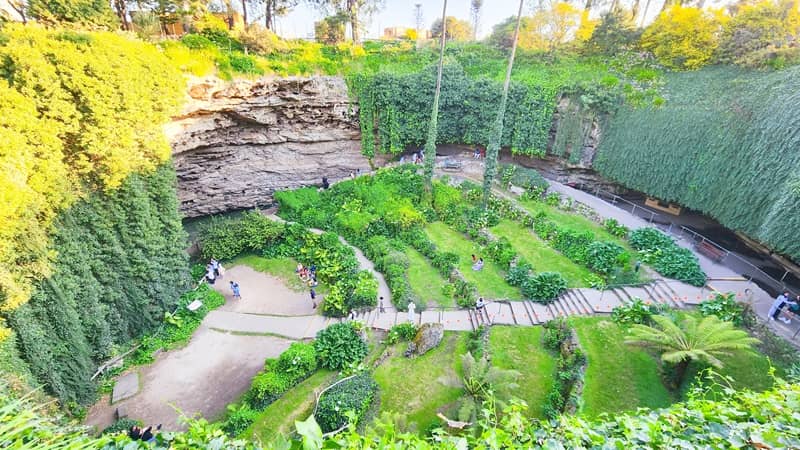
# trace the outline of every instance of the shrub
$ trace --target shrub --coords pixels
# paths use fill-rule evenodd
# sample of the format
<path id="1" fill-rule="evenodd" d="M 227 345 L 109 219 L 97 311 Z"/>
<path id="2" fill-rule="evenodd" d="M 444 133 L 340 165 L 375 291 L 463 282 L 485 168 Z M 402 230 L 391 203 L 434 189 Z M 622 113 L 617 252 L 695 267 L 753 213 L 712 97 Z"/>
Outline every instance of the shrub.
<path id="1" fill-rule="evenodd" d="M 109 426 L 105 428 L 102 432 L 102 434 L 112 434 L 122 432 L 127 432 L 131 427 L 136 426 L 142 426 L 142 421 L 136 420 L 129 418 L 122 418 L 117 420 Z"/>
<path id="2" fill-rule="evenodd" d="M 740 303 L 736 301 L 734 293 L 716 293 L 714 299 L 705 301 L 698 306 L 700 312 L 703 316 L 716 315 L 720 320 L 732 322 L 737 326 L 742 325 L 744 314 L 744 306 Z"/>
<path id="3" fill-rule="evenodd" d="M 661 313 L 661 307 L 656 304 L 648 304 L 639 298 L 635 298 L 631 303 L 615 307 L 612 311 L 612 321 L 623 326 L 628 326 L 634 324 L 639 324 L 648 325 L 652 323 L 652 316 Z"/>
<path id="4" fill-rule="evenodd" d="M 292 384 L 290 379 L 282 373 L 273 371 L 259 373 L 253 380 L 247 395 L 247 402 L 253 409 L 262 410 L 277 399 L 290 388 Z"/>
<path id="5" fill-rule="evenodd" d="M 280 51 L 284 51 L 288 49 L 287 44 L 271 31 L 259 25 L 251 24 L 244 29 L 239 31 L 236 36 L 237 38 L 248 51 L 260 54 L 265 54 Z"/>
<path id="6" fill-rule="evenodd" d="M 442 276 L 448 277 L 459 261 L 459 255 L 452 252 L 436 252 L 431 260 L 431 264 L 437 269 Z"/>
<path id="7" fill-rule="evenodd" d="M 354 289 L 348 305 L 349 309 L 354 309 L 368 307 L 374 307 L 377 305 L 378 283 L 372 272 L 365 270 L 360 270 L 356 277 Z"/>
<path id="8" fill-rule="evenodd" d="M 191 33 L 183 36 L 180 40 L 182 44 L 188 48 L 195 50 L 209 49 L 215 47 L 214 43 L 205 36 L 198 34 L 191 34 Z"/>
<path id="9" fill-rule="evenodd" d="M 604 220 L 603 225 L 604 229 L 614 236 L 622 238 L 626 237 L 630 231 L 628 227 L 622 225 L 616 220 L 612 218 Z"/>
<path id="10" fill-rule="evenodd" d="M 201 30 L 201 34 L 219 48 L 224 51 L 232 52 L 235 51 L 240 52 L 244 50 L 242 44 L 230 36 L 230 35 L 226 29 L 212 28 L 206 28 Z"/>
<path id="11" fill-rule="evenodd" d="M 276 364 L 275 369 L 287 377 L 294 384 L 312 374 L 317 369 L 317 356 L 313 344 L 294 342 L 279 357 Z"/>
<path id="12" fill-rule="evenodd" d="M 609 242 L 601 242 L 597 241 L 592 243 L 587 247 L 586 258 L 586 264 L 588 268 L 599 273 L 606 275 L 610 273 L 617 267 L 624 266 L 629 258 L 629 256 L 623 247 L 615 243 Z"/>
<path id="13" fill-rule="evenodd" d="M 545 303 L 551 302 L 567 289 L 567 282 L 559 273 L 551 272 L 542 272 L 531 278 L 522 286 L 523 295 L 529 299 Z"/>
<path id="14" fill-rule="evenodd" d="M 262 74 L 264 73 L 263 69 L 258 66 L 256 59 L 252 56 L 243 54 L 244 53 L 232 52 L 225 57 L 228 59 L 221 64 L 227 63 L 233 71 L 246 74 Z"/>
<path id="15" fill-rule="evenodd" d="M 637 229 L 630 233 L 629 240 L 632 247 L 637 250 L 649 253 L 653 253 L 659 250 L 670 246 L 674 244 L 671 238 L 652 227 L 646 227 Z"/>
<path id="16" fill-rule="evenodd" d="M 505 279 L 510 285 L 520 287 L 531 277 L 532 267 L 528 262 L 520 260 L 507 271 Z"/>
<path id="17" fill-rule="evenodd" d="M 283 224 L 272 220 L 255 211 L 244 213 L 241 218 L 236 219 L 212 217 L 211 221 L 200 230 L 201 255 L 205 258 L 230 259 L 246 251 L 260 251 L 276 241 L 283 234 L 284 228 Z"/>
<path id="18" fill-rule="evenodd" d="M 510 242 L 505 236 L 491 242 L 486 246 L 486 250 L 490 258 L 506 270 L 512 261 L 517 255 Z"/>
<path id="19" fill-rule="evenodd" d="M 228 405 L 227 410 L 227 416 L 222 426 L 223 430 L 230 436 L 237 436 L 246 430 L 255 420 L 258 413 L 245 403 L 238 406 L 234 405 Z"/>
<path id="20" fill-rule="evenodd" d="M 559 251 L 572 261 L 583 265 L 586 261 L 586 257 L 589 245 L 594 241 L 594 235 L 590 232 L 579 232 L 568 229 L 562 229 L 558 231 L 552 244 L 554 248 Z"/>
<path id="21" fill-rule="evenodd" d="M 357 423 L 368 409 L 377 391 L 377 384 L 366 372 L 340 382 L 324 392 L 320 399 L 314 416 L 323 432 L 335 431 L 348 423 L 347 413 L 351 411 L 355 413 Z"/>
<path id="22" fill-rule="evenodd" d="M 456 279 L 452 282 L 454 286 L 454 298 L 459 306 L 467 308 L 470 308 L 475 306 L 478 295 L 477 287 L 474 283 L 468 282 L 462 279 Z"/>
<path id="23" fill-rule="evenodd" d="M 629 241 L 633 247 L 639 251 L 642 261 L 649 264 L 653 264 L 654 269 L 659 273 L 667 277 L 683 281 L 696 286 L 704 286 L 707 277 L 700 267 L 696 256 L 689 250 L 679 246 L 668 236 L 653 228 L 648 227 L 635 230 L 630 233 Z"/>
<path id="24" fill-rule="evenodd" d="M 556 206 L 560 203 L 561 199 L 561 195 L 556 192 L 551 192 L 546 195 L 545 200 L 544 200 L 547 205 L 552 206 Z"/>
<path id="25" fill-rule="evenodd" d="M 388 334 L 387 340 L 389 344 L 393 344 L 402 341 L 408 341 L 412 340 L 415 336 L 417 332 L 417 327 L 413 323 L 407 322 L 395 325 L 391 328 Z"/>
<path id="26" fill-rule="evenodd" d="M 554 351 L 559 351 L 562 343 L 570 337 L 570 329 L 567 323 L 563 318 L 556 319 L 546 322 L 543 327 L 542 342 L 543 346 L 548 349 Z"/>
<path id="27" fill-rule="evenodd" d="M 360 362 L 366 356 L 368 349 L 366 344 L 350 323 L 338 323 L 330 326 L 318 332 L 314 344 L 320 366 L 334 370 L 339 370 L 351 364 Z"/>

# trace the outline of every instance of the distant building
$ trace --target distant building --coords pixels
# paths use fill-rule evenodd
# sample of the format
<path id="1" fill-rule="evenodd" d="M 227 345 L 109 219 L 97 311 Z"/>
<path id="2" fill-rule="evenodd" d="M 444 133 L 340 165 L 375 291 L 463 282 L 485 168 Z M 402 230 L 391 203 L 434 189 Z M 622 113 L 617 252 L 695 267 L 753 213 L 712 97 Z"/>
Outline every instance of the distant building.
<path id="1" fill-rule="evenodd" d="M 15 4 L 22 3 L 17 0 L 0 0 L 0 17 L 7 20 L 12 21 L 23 21 L 23 16 L 15 9 L 11 6 L 13 1 Z"/>
<path id="2" fill-rule="evenodd" d="M 384 28 L 382 39 L 393 40 L 406 38 L 406 33 L 408 29 L 407 27 L 390 27 L 388 28 Z"/>
<path id="3" fill-rule="evenodd" d="M 407 39 L 409 31 L 415 32 L 416 30 L 412 28 L 404 27 L 389 27 L 383 29 L 383 34 L 380 39 L 388 40 L 392 40 Z M 431 35 L 429 30 L 421 30 L 420 35 L 421 39 L 429 39 Z"/>

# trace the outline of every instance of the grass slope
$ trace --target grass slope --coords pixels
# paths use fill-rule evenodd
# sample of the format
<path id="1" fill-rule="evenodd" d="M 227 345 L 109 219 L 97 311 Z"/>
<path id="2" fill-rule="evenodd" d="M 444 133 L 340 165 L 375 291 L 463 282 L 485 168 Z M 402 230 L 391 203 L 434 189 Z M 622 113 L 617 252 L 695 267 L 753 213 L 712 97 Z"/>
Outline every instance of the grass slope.
<path id="1" fill-rule="evenodd" d="M 425 431 L 431 424 L 439 422 L 435 414 L 442 408 L 452 404 L 462 396 L 461 378 L 461 357 L 466 351 L 466 333 L 445 332 L 444 338 L 439 346 L 420 357 L 411 359 L 402 356 L 407 344 L 401 343 L 392 347 L 393 355 L 374 370 L 374 377 L 380 387 L 380 412 L 401 412 L 405 414 L 409 424 L 416 423 L 418 432 Z"/>
<path id="2" fill-rule="evenodd" d="M 527 417 L 545 419 L 542 408 L 547 394 L 552 387 L 555 370 L 555 358 L 541 346 L 542 327 L 526 327 L 496 326 L 491 328 L 490 339 L 490 346 L 493 365 L 505 369 L 512 369 L 520 371 L 521 375 L 518 381 L 519 387 L 514 394 L 528 404 Z"/>
<path id="3" fill-rule="evenodd" d="M 473 242 L 441 222 L 427 224 L 426 229 L 428 236 L 439 248 L 456 253 L 460 256 L 458 268 L 467 280 L 476 284 L 480 295 L 492 299 L 521 299 L 521 293 L 515 288 L 506 283 L 503 273 L 499 266 L 484 256 L 485 264 L 481 271 L 472 271 L 471 254 L 480 255 L 480 247 L 477 243 Z"/>
<path id="4" fill-rule="evenodd" d="M 294 431 L 294 420 L 305 420 L 313 411 L 315 399 L 315 391 L 320 390 L 329 384 L 335 373 L 328 370 L 321 369 L 305 380 L 291 389 L 260 413 L 252 425 L 242 433 L 241 437 L 260 441 L 264 443 L 270 442 L 279 434 L 287 435 Z"/>
<path id="5" fill-rule="evenodd" d="M 592 418 L 606 412 L 611 414 L 626 411 L 632 411 L 639 407 L 658 408 L 665 407 L 672 403 L 673 397 L 662 382 L 657 360 L 644 350 L 624 344 L 624 331 L 608 319 L 600 317 L 570 319 L 588 359 L 585 377 L 582 414 Z"/>
<path id="6" fill-rule="evenodd" d="M 511 243 L 515 250 L 533 266 L 536 272 L 543 272 L 548 271 L 559 272 L 568 282 L 570 287 L 588 287 L 584 280 L 592 273 L 587 268 L 577 265 L 557 251 L 551 248 L 528 229 L 515 222 L 503 219 L 499 224 L 491 228 L 491 232 L 498 237 L 506 237 Z"/>
<path id="7" fill-rule="evenodd" d="M 409 281 L 415 294 L 426 301 L 429 306 L 433 306 L 432 301 L 441 306 L 455 306 L 454 299 L 443 294 L 441 289 L 447 282 L 422 254 L 408 246 L 405 251 L 410 263 L 408 271 Z"/>

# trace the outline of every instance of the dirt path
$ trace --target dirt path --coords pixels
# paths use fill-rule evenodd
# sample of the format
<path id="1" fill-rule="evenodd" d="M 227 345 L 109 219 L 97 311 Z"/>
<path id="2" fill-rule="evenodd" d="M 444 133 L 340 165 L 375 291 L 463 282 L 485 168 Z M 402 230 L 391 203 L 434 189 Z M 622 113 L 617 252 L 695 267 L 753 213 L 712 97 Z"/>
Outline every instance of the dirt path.
<path id="1" fill-rule="evenodd" d="M 249 388 L 252 379 L 263 367 L 265 359 L 276 357 L 288 347 L 292 340 L 260 333 L 245 334 L 232 332 L 245 318 L 268 314 L 274 315 L 273 319 L 286 325 L 302 316 L 302 326 L 306 328 L 306 322 L 320 319 L 306 295 L 290 289 L 279 279 L 244 266 L 236 266 L 227 270 L 225 277 L 213 286 L 226 297 L 226 304 L 208 314 L 185 347 L 158 355 L 155 362 L 145 367 L 136 367 L 131 370 L 139 373 L 140 391 L 134 396 L 111 406 L 109 398 L 105 397 L 91 408 L 85 423 L 100 430 L 113 423 L 116 408 L 123 405 L 129 417 L 140 420 L 147 424 L 163 424 L 165 430 L 182 430 L 181 413 L 187 416 L 200 415 L 210 420 L 223 413 L 227 405 L 235 400 Z M 240 284 L 243 300 L 234 300 L 227 284 L 232 279 Z M 226 319 L 221 323 L 218 316 L 222 316 Z M 283 318 L 279 316 L 299 316 Z"/>

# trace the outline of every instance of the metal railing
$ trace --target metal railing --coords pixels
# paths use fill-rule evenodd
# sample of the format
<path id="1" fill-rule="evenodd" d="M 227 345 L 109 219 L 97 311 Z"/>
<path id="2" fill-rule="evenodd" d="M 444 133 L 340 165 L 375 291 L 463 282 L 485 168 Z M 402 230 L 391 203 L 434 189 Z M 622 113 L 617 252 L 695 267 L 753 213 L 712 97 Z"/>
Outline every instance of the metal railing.
<path id="1" fill-rule="evenodd" d="M 664 218 L 661 214 L 625 199 L 613 193 L 603 190 L 598 187 L 591 189 L 587 187 L 584 183 L 577 183 L 574 187 L 580 190 L 591 194 L 610 203 L 615 206 L 617 206 L 624 210 L 630 209 L 630 213 L 642 218 L 652 224 L 656 223 L 656 218 Z M 664 221 L 668 221 L 665 217 Z"/>

